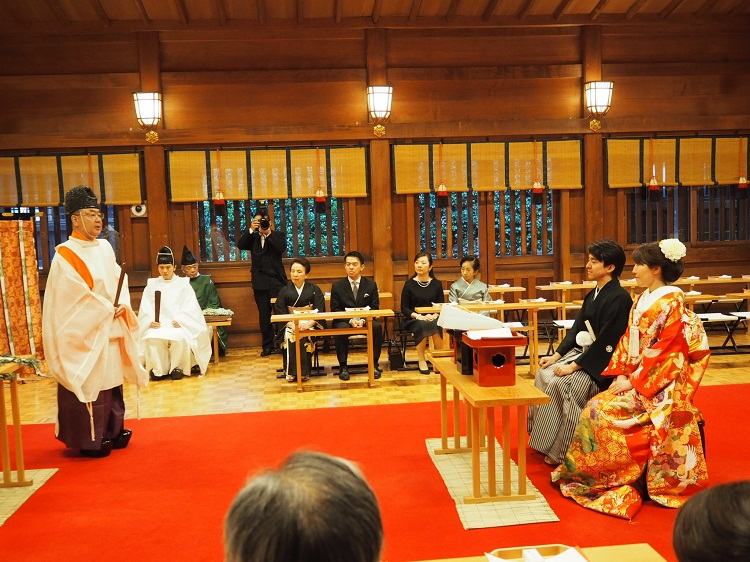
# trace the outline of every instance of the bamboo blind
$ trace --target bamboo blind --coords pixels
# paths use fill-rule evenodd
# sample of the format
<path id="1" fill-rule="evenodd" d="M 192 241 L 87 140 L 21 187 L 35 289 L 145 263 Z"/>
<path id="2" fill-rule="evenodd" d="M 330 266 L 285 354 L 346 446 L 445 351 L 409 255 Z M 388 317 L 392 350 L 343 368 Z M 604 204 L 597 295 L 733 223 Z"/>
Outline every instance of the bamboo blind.
<path id="1" fill-rule="evenodd" d="M 335 197 L 367 197 L 367 172 L 365 147 L 353 147 L 351 148 L 331 148 L 330 153 L 331 194 Z"/>
<path id="2" fill-rule="evenodd" d="M 11 157 L 0 157 L 0 206 L 15 206 L 19 204 L 18 193 L 15 170 L 15 159 Z"/>
<path id="3" fill-rule="evenodd" d="M 536 142 L 513 142 L 509 143 L 509 187 L 512 189 L 530 189 L 535 181 L 542 182 L 543 178 L 542 173 L 543 166 L 542 157 L 542 143 L 538 141 Z"/>
<path id="4" fill-rule="evenodd" d="M 292 180 L 292 196 L 297 198 L 304 197 L 314 197 L 317 190 L 321 190 L 327 194 L 327 186 L 326 157 L 324 149 L 316 148 L 318 149 L 295 149 L 290 151 L 290 160 Z"/>
<path id="5" fill-rule="evenodd" d="M 247 172 L 247 153 L 243 150 L 216 150 L 210 152 L 211 178 L 211 197 L 216 199 L 221 191 L 224 200 L 244 200 L 248 198 Z"/>
<path id="6" fill-rule="evenodd" d="M 721 185 L 736 184 L 740 176 L 748 177 L 748 137 L 734 137 L 732 138 L 716 138 L 716 144 L 715 167 L 715 179 L 717 183 Z"/>
<path id="7" fill-rule="evenodd" d="M 102 155 L 102 166 L 104 178 L 104 196 L 106 203 L 113 205 L 129 205 L 138 204 L 143 201 L 141 183 L 140 154 L 135 153 L 111 154 Z"/>
<path id="8" fill-rule="evenodd" d="M 89 154 L 87 155 L 72 155 L 62 156 L 60 160 L 61 164 L 63 183 L 63 189 L 65 192 L 76 186 L 88 186 L 98 195 L 100 192 L 99 161 L 97 156 Z"/>
<path id="9" fill-rule="evenodd" d="M 432 145 L 433 178 L 434 188 L 441 184 L 445 185 L 447 191 L 468 191 L 467 146 L 465 143 L 455 144 L 444 144 L 440 144 Z"/>
<path id="10" fill-rule="evenodd" d="M 22 188 L 22 204 L 28 206 L 57 206 L 61 204 L 58 176 L 57 158 L 53 156 L 18 157 L 19 162 Z"/>
<path id="11" fill-rule="evenodd" d="M 429 193 L 430 189 L 429 146 L 424 144 L 416 145 L 394 145 L 395 192 L 401 194 Z"/>
<path id="12" fill-rule="evenodd" d="M 641 173 L 641 152 L 640 147 L 641 143 L 639 139 L 607 139 L 606 143 L 607 165 L 607 180 L 610 188 L 629 188 L 642 186 Z"/>
<path id="13" fill-rule="evenodd" d="M 472 189 L 476 191 L 495 191 L 507 189 L 507 183 L 505 169 L 505 143 L 489 143 L 471 143 L 471 167 Z"/>
<path id="14" fill-rule="evenodd" d="M 251 150 L 252 192 L 252 199 L 286 199 L 288 195 L 288 188 L 286 150 L 280 149 Z"/>
<path id="15" fill-rule="evenodd" d="M 680 139 L 679 148 L 679 184 L 685 186 L 701 186 L 713 183 L 712 176 L 712 138 L 688 138 Z"/>
<path id="16" fill-rule="evenodd" d="M 676 169 L 675 165 L 676 159 L 676 148 L 677 144 L 676 139 L 655 139 L 651 138 L 644 141 L 643 152 L 642 158 L 645 184 L 653 177 L 655 177 L 660 186 L 671 186 L 676 185 Z"/>
<path id="17" fill-rule="evenodd" d="M 185 202 L 202 201 L 207 198 L 206 151 L 171 151 L 168 158 L 171 200 L 175 202 Z"/>
<path id="18" fill-rule="evenodd" d="M 550 189 L 583 189 L 582 179 L 581 140 L 563 140 L 561 141 L 546 141 L 546 182 Z"/>

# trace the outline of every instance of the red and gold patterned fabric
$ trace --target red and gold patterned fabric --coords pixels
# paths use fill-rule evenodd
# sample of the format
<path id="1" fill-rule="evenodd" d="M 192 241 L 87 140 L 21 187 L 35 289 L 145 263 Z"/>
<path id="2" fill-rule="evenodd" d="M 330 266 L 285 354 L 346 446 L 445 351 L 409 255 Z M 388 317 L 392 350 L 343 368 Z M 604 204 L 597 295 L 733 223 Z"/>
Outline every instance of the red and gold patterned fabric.
<path id="1" fill-rule="evenodd" d="M 2 220 L 0 224 L 0 355 L 11 356 L 32 355 L 43 359 L 42 346 L 41 306 L 35 248 L 34 229 L 32 221 L 12 220 Z M 23 368 L 21 374 L 33 373 L 33 369 Z"/>
<path id="2" fill-rule="evenodd" d="M 643 474 L 649 497 L 661 505 L 678 508 L 707 480 L 707 469 L 698 427 L 699 413 L 691 401 L 706 369 L 710 354 L 704 328 L 696 315 L 685 307 L 683 294 L 679 289 L 668 287 L 645 308 L 637 306 L 645 294 L 640 296 L 630 311 L 630 325 L 634 328 L 624 333 L 603 375 L 628 375 L 633 388 L 619 396 L 608 390 L 592 398 L 583 411 L 564 462 L 552 474 L 552 482 L 558 482 L 562 493 L 584 507 L 610 515 L 631 519 L 638 511 L 642 503 L 640 482 Z M 629 354 L 630 338 L 637 339 L 638 355 Z"/>

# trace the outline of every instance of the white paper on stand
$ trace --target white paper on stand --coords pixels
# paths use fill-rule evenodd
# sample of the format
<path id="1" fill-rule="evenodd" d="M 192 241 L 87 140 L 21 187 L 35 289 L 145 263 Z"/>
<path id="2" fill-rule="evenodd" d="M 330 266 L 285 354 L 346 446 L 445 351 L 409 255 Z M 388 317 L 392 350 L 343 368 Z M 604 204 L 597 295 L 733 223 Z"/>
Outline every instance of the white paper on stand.
<path id="1" fill-rule="evenodd" d="M 466 334 L 468 338 L 475 340 L 493 338 L 509 338 L 514 337 L 509 327 L 498 327 L 500 328 L 467 331 Z"/>
<path id="2" fill-rule="evenodd" d="M 496 319 L 464 309 L 458 306 L 442 306 L 437 324 L 444 329 L 465 331 L 470 330 L 477 330 L 499 328 L 503 326 L 502 322 Z"/>

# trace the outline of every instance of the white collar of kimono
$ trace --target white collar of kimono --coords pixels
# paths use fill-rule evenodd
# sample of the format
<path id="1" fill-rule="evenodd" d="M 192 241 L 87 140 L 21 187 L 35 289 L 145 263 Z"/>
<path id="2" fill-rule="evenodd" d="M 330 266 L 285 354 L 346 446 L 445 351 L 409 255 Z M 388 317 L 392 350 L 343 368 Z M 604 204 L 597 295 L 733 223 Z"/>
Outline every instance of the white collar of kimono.
<path id="1" fill-rule="evenodd" d="M 98 239 L 88 240 L 83 240 L 83 239 L 71 236 L 67 240 L 71 242 L 82 247 L 90 247 L 98 245 Z"/>
<path id="2" fill-rule="evenodd" d="M 665 285 L 656 289 L 653 292 L 647 289 L 643 292 L 636 305 L 636 311 L 642 313 L 653 305 L 658 299 L 671 293 L 681 292 L 681 288 L 669 285 Z"/>
<path id="3" fill-rule="evenodd" d="M 298 295 L 302 295 L 301 294 L 304 288 L 305 284 L 303 283 L 304 284 L 300 287 L 297 287 L 297 286 L 293 284 L 298 294 Z"/>

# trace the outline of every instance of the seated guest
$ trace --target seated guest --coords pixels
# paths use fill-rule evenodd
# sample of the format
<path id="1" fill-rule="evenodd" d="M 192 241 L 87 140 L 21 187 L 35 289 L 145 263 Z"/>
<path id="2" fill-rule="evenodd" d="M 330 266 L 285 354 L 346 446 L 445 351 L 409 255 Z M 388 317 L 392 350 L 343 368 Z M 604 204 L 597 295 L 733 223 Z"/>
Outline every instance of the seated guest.
<path id="1" fill-rule="evenodd" d="M 587 294 L 572 327 L 553 355 L 540 359 L 540 369 L 535 378 L 535 385 L 552 399 L 547 405 L 530 408 L 528 423 L 531 447 L 545 455 L 545 462 L 556 466 L 562 462 L 571 440 L 582 409 L 591 398 L 609 387 L 612 379 L 601 375 L 627 325 L 632 300 L 628 292 L 620 286 L 619 278 L 626 260 L 622 247 L 614 241 L 604 240 L 593 243 L 588 249 L 586 272 L 588 280 L 597 282 L 596 287 Z M 593 333 L 588 333 L 589 325 Z"/>
<path id="2" fill-rule="evenodd" d="M 186 373 L 190 374 L 191 366 L 196 363 L 201 374 L 205 374 L 211 354 L 211 347 L 206 323 L 200 306 L 187 278 L 176 276 L 174 256 L 171 249 L 165 246 L 160 249 L 157 255 L 159 277 L 148 279 L 141 299 L 138 317 L 140 333 L 144 350 L 146 369 L 150 371 L 151 380 L 160 380 L 168 375 L 174 380 L 180 380 Z M 157 297 L 160 301 L 157 319 L 156 303 Z"/>
<path id="3" fill-rule="evenodd" d="M 430 370 L 427 364 L 425 354 L 427 338 L 440 333 L 440 328 L 437 323 L 438 314 L 418 314 L 415 309 L 419 307 L 430 307 L 434 303 L 444 303 L 443 289 L 441 283 L 432 277 L 432 258 L 429 253 L 422 252 L 416 255 L 414 262 L 416 275 L 405 282 L 401 296 L 401 312 L 405 319 L 404 328 L 413 334 L 417 350 L 419 370 L 420 374 L 429 374 Z"/>
<path id="4" fill-rule="evenodd" d="M 449 293 L 449 302 L 453 303 L 470 302 L 486 302 L 491 301 L 487 285 L 477 278 L 480 267 L 480 263 L 479 259 L 473 256 L 465 256 L 460 261 L 460 269 L 461 277 L 450 286 Z"/>
<path id="5" fill-rule="evenodd" d="M 616 377 L 609 388 L 589 401 L 582 413 L 563 463 L 552 474 L 552 481 L 559 483 L 562 494 L 587 508 L 628 519 L 635 515 L 642 503 L 638 483 L 645 471 L 646 488 L 651 499 L 663 506 L 677 508 L 706 483 L 707 471 L 698 424 L 699 413 L 691 401 L 707 367 L 710 354 L 706 334 L 698 317 L 685 306 L 684 295 L 678 287 L 668 285 L 678 279 L 684 268 L 685 247 L 678 239 L 667 239 L 660 242 L 641 245 L 633 253 L 634 273 L 638 286 L 646 289 L 637 298 L 630 312 L 629 327 L 620 340 L 603 375 Z"/>
<path id="6" fill-rule="evenodd" d="M 320 453 L 300 452 L 290 456 L 280 468 L 262 473 L 254 477 L 235 497 L 226 517 L 224 531 L 225 559 L 229 562 L 376 562 L 380 560 L 383 538 L 382 522 L 376 497 L 358 469 L 351 462 Z"/>
<path id="7" fill-rule="evenodd" d="M 348 277 L 337 281 L 332 285 L 330 307 L 332 312 L 343 311 L 347 308 L 362 308 L 379 309 L 379 296 L 377 284 L 371 279 L 361 276 L 365 266 L 364 258 L 359 251 L 349 251 L 345 257 L 345 269 Z M 349 380 L 348 363 L 348 343 L 349 335 L 335 336 L 335 344 L 337 357 L 340 369 L 338 377 L 342 380 Z M 381 372 L 378 366 L 383 338 L 383 328 L 381 322 L 371 318 L 373 333 L 373 360 L 375 369 L 374 378 L 380 378 Z M 365 325 L 365 319 L 358 318 L 333 320 L 333 327 L 361 327 Z"/>
<path id="8" fill-rule="evenodd" d="M 274 314 L 288 314 L 298 310 L 316 310 L 320 312 L 325 312 L 325 304 L 323 292 L 317 285 L 305 281 L 311 269 L 311 265 L 307 259 L 300 257 L 292 260 L 290 270 L 291 281 L 283 288 L 279 292 L 274 308 Z M 288 382 L 295 382 L 297 373 L 296 368 L 296 343 L 294 339 L 294 322 L 289 321 L 284 328 L 282 348 L 284 371 Z M 316 343 L 310 338 L 306 338 L 301 350 L 302 380 L 308 380 L 311 370 L 311 356 Z M 299 323 L 300 329 L 312 329 L 319 325 L 315 320 L 304 320 Z M 321 320 L 319 324 L 325 326 L 325 321 Z"/>
<path id="9" fill-rule="evenodd" d="M 750 481 L 740 481 L 715 486 L 698 493 L 685 503 L 678 513 L 673 531 L 673 546 L 679 562 L 744 562 L 750 560 Z"/>
<path id="10" fill-rule="evenodd" d="M 181 260 L 181 268 L 182 272 L 189 280 L 190 284 L 196 295 L 201 310 L 222 308 L 221 302 L 217 289 L 210 276 L 199 273 L 199 266 L 192 252 L 184 245 Z M 222 326 L 217 328 L 220 355 L 224 355 L 226 352 L 228 337 L 226 327 Z M 211 335 L 211 327 L 209 327 L 209 335 Z"/>

